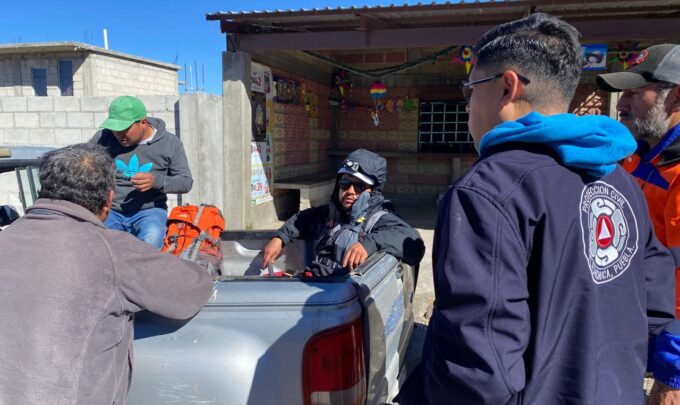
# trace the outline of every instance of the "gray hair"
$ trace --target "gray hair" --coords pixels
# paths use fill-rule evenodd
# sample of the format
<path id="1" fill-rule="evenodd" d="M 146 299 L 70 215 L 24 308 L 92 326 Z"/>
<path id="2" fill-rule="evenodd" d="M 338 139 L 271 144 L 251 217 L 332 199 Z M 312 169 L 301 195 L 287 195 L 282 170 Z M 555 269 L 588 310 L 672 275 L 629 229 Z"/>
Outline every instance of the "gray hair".
<path id="1" fill-rule="evenodd" d="M 81 143 L 48 152 L 41 158 L 39 169 L 41 188 L 38 198 L 47 198 L 65 200 L 79 205 L 87 209 L 94 214 L 98 214 L 106 204 L 110 192 L 115 186 L 115 167 L 112 159 L 104 147 L 97 145 L 90 145 Z"/>
<path id="2" fill-rule="evenodd" d="M 632 122 L 633 129 L 632 131 L 637 138 L 652 143 L 656 142 L 666 134 L 670 127 L 671 119 L 666 109 L 666 100 L 672 89 L 679 85 L 667 82 L 657 82 L 658 89 L 657 92 L 657 98 L 654 104 L 646 113 L 644 117 L 634 118 Z"/>
<path id="3" fill-rule="evenodd" d="M 542 13 L 536 13 L 525 18 L 499 25 L 486 33 L 477 43 L 475 50 L 478 60 L 476 66 L 484 71 L 493 69 L 495 74 L 510 69 L 529 79 L 530 83 L 524 89 L 523 97 L 538 109 L 557 106 L 566 109 L 571 101 L 579 82 L 584 60 L 583 53 L 579 40 L 579 33 L 574 27 L 555 17 Z"/>

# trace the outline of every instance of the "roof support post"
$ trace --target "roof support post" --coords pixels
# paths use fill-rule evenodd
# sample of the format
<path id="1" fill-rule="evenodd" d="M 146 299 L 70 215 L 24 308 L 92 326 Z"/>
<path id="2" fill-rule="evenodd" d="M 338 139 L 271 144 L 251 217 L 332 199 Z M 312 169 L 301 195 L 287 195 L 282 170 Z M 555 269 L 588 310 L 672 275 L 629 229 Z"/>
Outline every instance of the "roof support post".
<path id="1" fill-rule="evenodd" d="M 252 113 L 250 97 L 251 73 L 251 54 L 244 52 L 223 52 L 223 132 L 224 140 L 223 144 L 224 168 L 224 216 L 230 229 L 244 229 L 246 225 L 246 219 L 247 213 L 250 208 L 251 147 L 252 125 Z"/>

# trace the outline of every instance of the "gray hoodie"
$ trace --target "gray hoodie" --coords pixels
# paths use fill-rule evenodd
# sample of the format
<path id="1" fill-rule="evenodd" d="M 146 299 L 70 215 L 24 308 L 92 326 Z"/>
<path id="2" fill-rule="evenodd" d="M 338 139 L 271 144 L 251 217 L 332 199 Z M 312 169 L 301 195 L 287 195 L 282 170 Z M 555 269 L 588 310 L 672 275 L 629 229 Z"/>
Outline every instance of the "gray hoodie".
<path id="1" fill-rule="evenodd" d="M 0 232 L 0 366 L 0 404 L 73 405 L 123 404 L 127 395 L 132 366 L 133 316 L 136 312 L 146 309 L 169 318 L 180 319 L 190 318 L 199 311 L 212 293 L 211 278 L 195 264 L 158 251 L 127 233 L 106 229 L 97 217 L 81 206 L 62 200 L 39 199 L 22 218 Z"/>
<path id="2" fill-rule="evenodd" d="M 165 123 L 160 119 L 148 117 L 148 122 L 157 130 L 151 141 L 128 147 L 123 147 L 118 141 L 110 130 L 104 129 L 97 132 L 88 143 L 103 145 L 114 160 L 117 166 L 116 179 L 116 188 L 112 210 L 126 214 L 131 214 L 143 209 L 152 208 L 158 208 L 167 209 L 167 193 L 185 193 L 191 190 L 193 182 L 186 155 L 183 146 L 178 137 L 167 131 Z M 131 182 L 131 177 L 138 172 L 149 172 L 155 175 L 156 182 L 153 188 L 145 192 L 141 192 L 135 189 Z"/>

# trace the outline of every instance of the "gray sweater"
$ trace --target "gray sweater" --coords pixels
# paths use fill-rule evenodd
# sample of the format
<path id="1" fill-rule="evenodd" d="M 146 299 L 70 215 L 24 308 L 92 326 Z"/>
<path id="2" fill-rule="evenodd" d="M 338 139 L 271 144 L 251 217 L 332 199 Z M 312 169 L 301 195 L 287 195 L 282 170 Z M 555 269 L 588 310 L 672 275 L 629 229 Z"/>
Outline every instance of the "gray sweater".
<path id="1" fill-rule="evenodd" d="M 158 251 L 127 233 L 106 229 L 98 218 L 81 206 L 61 200 L 39 199 L 21 219 L 0 232 L 0 389 L 0 404 L 124 404 L 128 389 L 132 365 L 133 313 L 146 309 L 169 318 L 184 319 L 191 317 L 199 311 L 212 293 L 211 278 L 197 265 Z"/>
<path id="2" fill-rule="evenodd" d="M 104 129 L 97 132 L 88 143 L 99 144 L 105 147 L 117 165 L 116 180 L 116 189 L 112 208 L 116 211 L 127 214 L 132 214 L 140 210 L 150 208 L 158 208 L 167 209 L 167 193 L 185 193 L 191 190 L 193 182 L 186 155 L 183 146 L 178 137 L 166 130 L 166 126 L 163 120 L 149 117 L 148 120 L 152 127 L 156 129 L 156 133 L 150 141 L 129 147 L 123 147 L 118 141 L 110 130 Z M 156 181 L 153 188 L 145 192 L 141 192 L 135 189 L 131 182 L 131 177 L 138 172 L 151 172 L 155 177 Z"/>

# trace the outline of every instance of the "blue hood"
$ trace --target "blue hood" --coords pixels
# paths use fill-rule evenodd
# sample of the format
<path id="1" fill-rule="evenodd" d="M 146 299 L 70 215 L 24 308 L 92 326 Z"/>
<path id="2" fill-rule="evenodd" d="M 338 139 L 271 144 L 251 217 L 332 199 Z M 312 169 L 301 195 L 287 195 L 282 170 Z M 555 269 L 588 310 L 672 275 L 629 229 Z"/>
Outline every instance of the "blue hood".
<path id="1" fill-rule="evenodd" d="M 597 115 L 578 116 L 571 114 L 563 114 L 544 116 L 534 111 L 517 120 L 501 123 L 482 137 L 479 148 L 480 157 L 484 157 L 491 147 L 505 143 L 516 142 L 543 144 L 554 150 L 558 155 L 564 165 L 584 172 L 595 177 L 603 177 L 611 173 L 616 168 L 616 162 L 630 155 L 636 150 L 637 144 L 634 138 L 625 126 L 607 116 Z"/>

